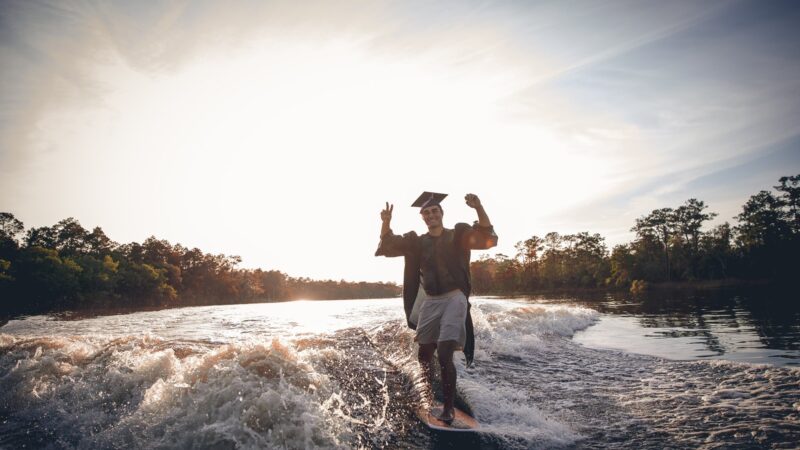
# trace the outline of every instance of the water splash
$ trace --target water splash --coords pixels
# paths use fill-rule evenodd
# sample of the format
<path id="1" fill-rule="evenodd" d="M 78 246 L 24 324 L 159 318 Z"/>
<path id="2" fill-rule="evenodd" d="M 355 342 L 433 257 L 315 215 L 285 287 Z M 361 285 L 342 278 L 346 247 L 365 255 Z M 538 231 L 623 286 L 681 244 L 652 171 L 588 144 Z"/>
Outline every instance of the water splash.
<path id="1" fill-rule="evenodd" d="M 685 362 L 583 347 L 570 340 L 575 332 L 595 324 L 598 314 L 591 309 L 561 305 L 527 305 L 514 302 L 481 300 L 473 303 L 478 348 L 475 367 L 467 369 L 458 357 L 459 396 L 482 423 L 483 432 L 457 442 L 424 429 L 413 413 L 423 393 L 413 333 L 405 327 L 399 304 L 363 303 L 364 307 L 342 302 L 334 320 L 317 321 L 331 326 L 313 334 L 305 325 L 294 329 L 281 319 L 272 324 L 261 309 L 262 330 L 250 320 L 253 309 L 202 308 L 212 317 L 199 332 L 197 311 L 152 312 L 65 322 L 38 318 L 10 322 L 0 335 L 0 447 L 109 448 L 172 448 L 195 447 L 236 448 L 427 448 L 441 446 L 480 446 L 486 448 L 662 448 L 669 445 L 695 448 L 788 446 L 800 439 L 800 372 L 796 369 L 724 362 Z M 344 314 L 361 314 L 358 327 L 344 327 Z M 130 333 L 145 328 L 150 334 Z"/>

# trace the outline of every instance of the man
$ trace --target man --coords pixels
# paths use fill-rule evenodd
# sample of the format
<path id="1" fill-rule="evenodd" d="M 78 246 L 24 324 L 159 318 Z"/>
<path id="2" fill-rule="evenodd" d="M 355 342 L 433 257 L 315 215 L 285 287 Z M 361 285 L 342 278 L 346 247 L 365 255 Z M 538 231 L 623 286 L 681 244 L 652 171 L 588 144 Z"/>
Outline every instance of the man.
<path id="1" fill-rule="evenodd" d="M 463 349 L 468 367 L 472 361 L 474 353 L 474 338 L 468 300 L 471 290 L 469 265 L 471 249 L 487 249 L 497 245 L 497 236 L 479 198 L 472 193 L 465 196 L 466 204 L 477 212 L 478 220 L 471 226 L 465 223 L 457 223 L 453 229 L 443 227 L 443 210 L 440 204 L 447 194 L 424 192 L 411 206 L 420 208 L 420 213 L 429 230 L 420 237 L 412 231 L 402 236 L 393 234 L 390 226 L 393 208 L 388 202 L 381 214 L 382 225 L 380 243 L 375 256 L 405 256 L 405 261 L 403 298 L 407 322 L 410 328 L 416 328 L 419 347 L 418 358 L 429 387 L 433 376 L 432 357 L 436 350 L 441 369 L 443 394 L 443 410 L 437 417 L 447 423 L 452 422 L 454 415 L 454 404 L 457 374 L 453 362 L 453 352 Z M 428 297 L 419 310 L 419 321 L 415 324 L 409 319 L 421 283 Z"/>

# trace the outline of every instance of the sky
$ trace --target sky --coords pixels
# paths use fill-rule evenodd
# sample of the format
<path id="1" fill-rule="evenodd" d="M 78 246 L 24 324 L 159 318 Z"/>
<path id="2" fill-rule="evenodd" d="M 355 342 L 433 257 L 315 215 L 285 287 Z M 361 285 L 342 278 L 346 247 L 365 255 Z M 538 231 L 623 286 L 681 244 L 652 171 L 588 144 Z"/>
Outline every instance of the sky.
<path id="1" fill-rule="evenodd" d="M 609 247 L 630 241 L 635 219 L 657 208 L 678 206 L 690 198 L 702 199 L 717 216 L 710 224 L 732 222 L 749 196 L 776 185 L 780 176 L 800 174 L 800 4 L 792 1 L 346 1 L 191 1 L 159 2 L 31 1 L 0 2 L 0 211 L 12 213 L 28 227 L 46 226 L 72 216 L 88 229 L 99 226 L 117 243 L 140 242 L 151 236 L 208 252 L 242 256 L 241 268 L 278 269 L 294 277 L 402 282 L 402 259 L 374 258 L 384 202 L 394 203 L 393 231 L 426 231 L 413 202 L 422 191 L 446 192 L 444 225 L 475 221 L 476 215 L 462 200 L 467 192 L 479 195 L 499 236 L 499 247 L 472 255 L 515 254 L 514 244 L 537 234 L 587 232 L 603 234 Z"/>

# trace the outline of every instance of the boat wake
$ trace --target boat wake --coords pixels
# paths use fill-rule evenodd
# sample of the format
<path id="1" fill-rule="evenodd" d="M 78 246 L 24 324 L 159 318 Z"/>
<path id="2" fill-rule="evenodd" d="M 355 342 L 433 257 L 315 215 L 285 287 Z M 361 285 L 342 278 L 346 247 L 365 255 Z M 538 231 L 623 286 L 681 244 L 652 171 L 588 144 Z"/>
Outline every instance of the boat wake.
<path id="1" fill-rule="evenodd" d="M 473 306 L 477 347 L 475 365 L 469 369 L 457 358 L 459 396 L 481 423 L 481 432 L 457 438 L 435 434 L 418 423 L 414 411 L 423 394 L 413 334 L 395 314 L 376 314 L 370 323 L 316 333 L 236 336 L 225 342 L 200 339 L 192 333 L 171 331 L 168 338 L 151 335 L 76 333 L 80 325 L 73 322 L 60 331 L 57 321 L 25 334 L 23 320 L 12 324 L 15 334 L 0 334 L 0 447 L 103 448 L 421 448 L 457 445 L 453 439 L 488 448 L 632 448 L 756 446 L 787 447 L 800 440 L 800 370 L 724 362 L 684 362 L 582 347 L 569 339 L 577 331 L 590 326 L 599 318 L 594 310 L 573 306 L 531 305 L 483 300 Z M 152 321 L 152 317 L 138 315 L 130 320 Z"/>

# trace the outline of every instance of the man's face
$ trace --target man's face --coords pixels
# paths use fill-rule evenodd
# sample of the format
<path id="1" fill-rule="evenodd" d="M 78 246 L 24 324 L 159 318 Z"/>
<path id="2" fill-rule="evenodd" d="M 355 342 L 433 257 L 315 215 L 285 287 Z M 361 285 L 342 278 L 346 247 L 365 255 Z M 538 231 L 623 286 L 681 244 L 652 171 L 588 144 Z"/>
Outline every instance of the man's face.
<path id="1" fill-rule="evenodd" d="M 442 221 L 443 213 L 441 209 L 438 205 L 434 205 L 422 209 L 420 212 L 422 217 L 426 224 L 430 228 L 435 227 L 442 226 Z"/>

